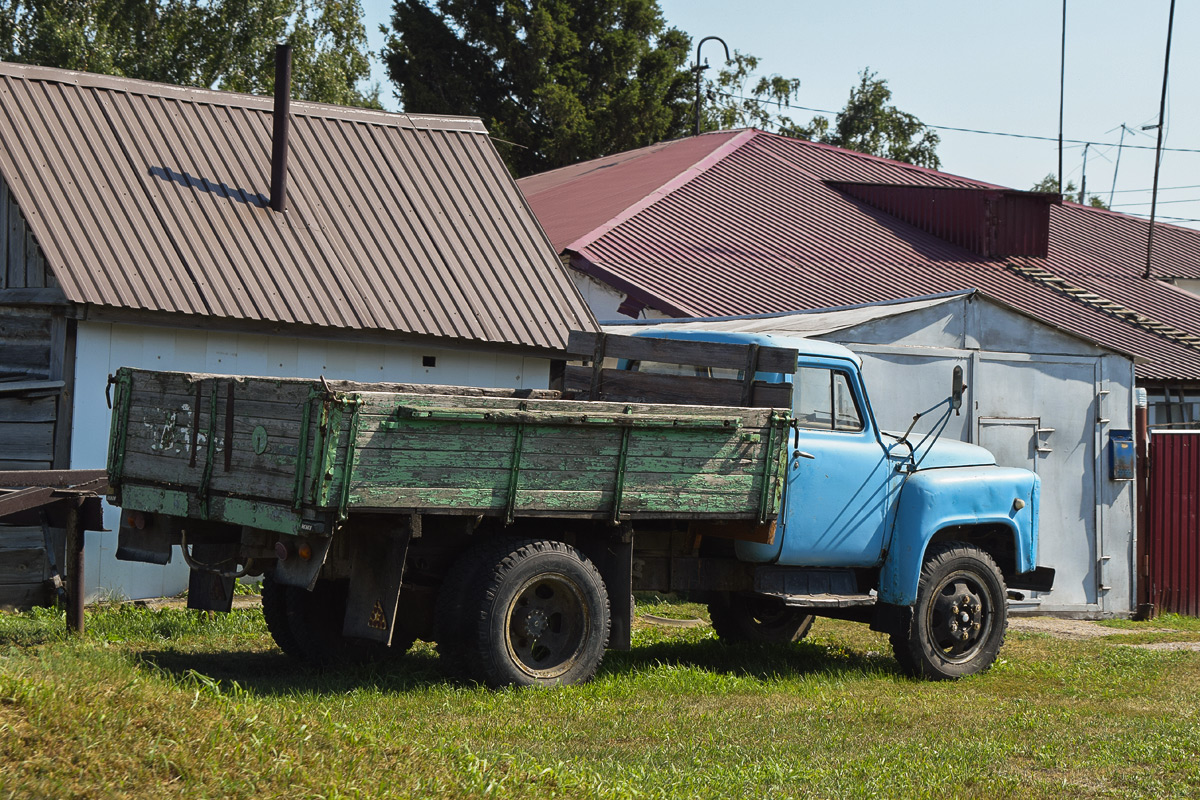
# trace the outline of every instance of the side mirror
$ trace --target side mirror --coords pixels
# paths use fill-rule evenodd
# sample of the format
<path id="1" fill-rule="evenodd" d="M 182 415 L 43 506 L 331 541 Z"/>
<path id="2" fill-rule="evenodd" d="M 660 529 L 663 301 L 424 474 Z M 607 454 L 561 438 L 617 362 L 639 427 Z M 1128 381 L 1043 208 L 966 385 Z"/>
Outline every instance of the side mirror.
<path id="1" fill-rule="evenodd" d="M 967 387 L 963 380 L 963 371 L 961 366 L 955 366 L 953 369 L 952 384 L 951 405 L 956 413 L 960 413 L 964 391 Z"/>

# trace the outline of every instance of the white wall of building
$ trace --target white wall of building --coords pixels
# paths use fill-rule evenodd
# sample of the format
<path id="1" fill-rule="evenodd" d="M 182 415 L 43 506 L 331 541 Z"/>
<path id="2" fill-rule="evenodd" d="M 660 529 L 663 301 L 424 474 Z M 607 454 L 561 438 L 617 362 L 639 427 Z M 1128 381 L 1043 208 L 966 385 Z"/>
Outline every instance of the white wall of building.
<path id="1" fill-rule="evenodd" d="M 567 271 L 575 285 L 589 306 L 598 321 L 627 321 L 631 318 L 618 311 L 619 306 L 625 301 L 627 295 L 575 269 L 569 269 Z M 638 317 L 640 319 L 666 319 L 670 317 L 652 308 L 643 308 Z"/>
<path id="2" fill-rule="evenodd" d="M 1111 480 L 1109 442 L 1114 432 L 1134 430 L 1134 370 L 1132 360 L 1057 330 L 989 301 L 964 299 L 839 330 L 818 337 L 846 345 L 860 355 L 880 427 L 904 430 L 914 414 L 947 397 L 954 365 L 963 367 L 968 388 L 961 416 L 951 418 L 945 434 L 990 448 L 1000 464 L 1031 469 L 1042 478 L 1039 563 L 1057 568 L 1054 591 L 1032 597 L 1028 609 L 1052 613 L 1089 616 L 1128 615 L 1136 605 L 1135 491 L 1133 482 Z"/>
<path id="3" fill-rule="evenodd" d="M 843 344 L 860 356 L 875 418 L 882 429 L 904 431 L 915 413 L 929 409 L 949 397 L 953 366 L 962 366 L 968 387 L 961 415 L 950 418 L 943 435 L 988 447 L 1000 464 L 1031 469 L 1042 478 L 1039 564 L 1057 569 L 1054 591 L 1030 597 L 1025 609 L 1074 616 L 1115 616 L 1131 614 L 1136 604 L 1135 484 L 1110 477 L 1110 443 L 1115 433 L 1134 429 L 1134 366 L 1131 358 L 1065 333 L 981 296 L 958 295 L 832 311 L 706 321 L 700 320 L 665 323 L 664 328 L 736 330 L 818 338 Z M 916 424 L 917 433 L 927 432 L 940 416 L 936 411 Z"/>
<path id="4" fill-rule="evenodd" d="M 104 396 L 108 377 L 121 367 L 226 374 L 338 379 L 371 382 L 429 383 L 506 388 L 546 388 L 549 376 L 548 359 L 421 346 L 349 343 L 327 340 L 91 322 L 78 323 L 71 463 L 73 469 L 103 469 L 106 465 L 110 413 Z M 103 597 L 145 598 L 175 595 L 187 588 L 188 568 L 177 555 L 167 567 L 115 560 L 120 510 L 105 504 L 104 520 L 109 532 L 88 532 L 85 541 L 85 579 L 90 601 Z M 422 365 L 427 356 L 434 358 L 435 366 Z"/>

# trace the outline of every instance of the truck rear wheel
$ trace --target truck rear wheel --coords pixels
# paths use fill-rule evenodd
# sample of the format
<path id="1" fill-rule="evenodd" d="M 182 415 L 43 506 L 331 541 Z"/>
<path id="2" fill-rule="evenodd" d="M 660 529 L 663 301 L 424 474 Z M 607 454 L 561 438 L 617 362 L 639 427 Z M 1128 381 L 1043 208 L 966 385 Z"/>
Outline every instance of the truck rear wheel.
<path id="1" fill-rule="evenodd" d="M 288 602 L 287 593 L 292 588 L 276 582 L 265 574 L 262 583 L 262 609 L 265 623 L 273 639 L 284 653 L 295 658 L 303 658 L 304 654 L 296 638 L 292 633 L 288 619 Z"/>
<path id="2" fill-rule="evenodd" d="M 962 543 L 932 545 L 923 564 L 915 606 L 903 610 L 891 635 L 891 643 L 897 659 L 906 672 L 916 677 L 938 680 L 951 679 L 984 672 L 993 664 L 1005 639 L 1007 624 L 1006 590 L 1001 572 L 988 554 L 975 546 Z"/>
<path id="3" fill-rule="evenodd" d="M 391 647 L 379 643 L 347 638 L 342 633 L 345 618 L 348 589 L 348 581 L 319 580 L 311 592 L 299 587 L 283 587 L 286 591 L 288 627 L 302 657 L 308 661 L 320 664 L 353 663 L 384 659 L 404 654 L 413 644 L 415 638 L 398 628 L 394 631 Z"/>
<path id="4" fill-rule="evenodd" d="M 481 582 L 484 574 L 494 563 L 495 542 L 485 542 L 468 550 L 451 565 L 444 578 L 438 593 L 434 612 L 433 635 L 442 668 L 450 677 L 462 679 L 469 678 L 468 650 L 473 629 L 471 616 L 468 612 L 471 590 Z"/>
<path id="5" fill-rule="evenodd" d="M 553 540 L 510 540 L 498 542 L 487 561 L 490 565 L 474 588 L 466 610 L 470 617 L 470 647 L 467 654 L 472 673 L 489 686 L 551 686 L 583 683 L 593 677 L 601 663 L 609 638 L 610 608 L 607 591 L 598 569 L 575 548 Z"/>
<path id="6" fill-rule="evenodd" d="M 755 595 L 729 594 L 709 603 L 708 608 L 714 631 L 722 641 L 730 643 L 792 643 L 800 640 L 809 632 L 814 620 L 814 615 L 804 613 L 801 609 L 788 607 L 777 599 Z"/>

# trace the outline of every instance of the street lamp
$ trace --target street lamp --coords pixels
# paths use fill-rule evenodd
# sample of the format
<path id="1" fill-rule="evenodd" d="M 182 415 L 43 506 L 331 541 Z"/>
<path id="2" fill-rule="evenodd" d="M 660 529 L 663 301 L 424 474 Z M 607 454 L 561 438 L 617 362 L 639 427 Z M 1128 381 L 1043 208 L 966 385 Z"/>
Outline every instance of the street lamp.
<path id="1" fill-rule="evenodd" d="M 726 62 L 730 61 L 729 50 L 726 44 L 721 38 L 714 36 L 710 36 L 702 38 L 697 46 L 696 63 L 693 69 L 695 73 L 696 77 L 695 116 L 695 134 L 699 135 L 701 131 L 701 77 L 703 70 L 708 68 L 707 62 L 703 66 L 700 62 L 700 51 L 703 44 L 710 40 L 714 40 L 720 42 L 725 51 Z"/>

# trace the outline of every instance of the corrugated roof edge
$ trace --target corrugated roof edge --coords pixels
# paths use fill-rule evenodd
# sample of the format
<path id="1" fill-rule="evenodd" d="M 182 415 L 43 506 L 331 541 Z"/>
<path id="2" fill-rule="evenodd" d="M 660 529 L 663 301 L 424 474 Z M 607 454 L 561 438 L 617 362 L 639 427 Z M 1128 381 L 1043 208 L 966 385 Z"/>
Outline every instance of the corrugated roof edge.
<path id="1" fill-rule="evenodd" d="M 803 144 L 843 154 L 848 154 L 854 157 L 886 164 L 909 171 L 940 178 L 953 178 L 978 187 L 999 190 L 1017 191 L 1007 187 L 980 181 L 976 179 L 904 162 L 833 145 L 795 137 L 785 137 L 781 135 L 763 131 L 758 131 L 763 134 L 782 138 L 795 139 Z"/>
<path id="2" fill-rule="evenodd" d="M 299 338 L 366 344 L 399 345 L 434 349 L 478 351 L 481 346 L 487 347 L 487 352 L 538 358 L 561 359 L 565 352 L 564 348 L 542 345 L 507 342 L 489 342 L 431 333 L 402 332 L 382 329 L 354 328 L 298 322 L 280 322 L 222 318 L 215 320 L 210 316 L 151 310 L 122 309 L 88 304 L 81 307 L 72 319 L 87 322 L 155 326 L 256 335 L 281 335 Z"/>
<path id="3" fill-rule="evenodd" d="M 647 195 L 615 216 L 566 246 L 564 250 L 582 252 L 590 244 L 634 216 L 690 182 L 721 161 L 726 155 L 737 150 L 762 132 L 752 128 L 748 128 L 741 131 L 690 166 L 684 169 L 653 192 Z"/>
<path id="4" fill-rule="evenodd" d="M 602 327 L 617 326 L 651 326 L 659 324 L 697 322 L 718 322 L 744 320 L 763 320 L 810 314 L 826 313 L 905 304 L 925 301 L 948 300 L 966 297 L 970 300 L 978 297 L 1019 315 L 1047 326 L 1074 339 L 1085 342 L 1098 348 L 1130 358 L 1136 364 L 1149 363 L 1148 359 L 1103 343 L 1039 317 L 981 290 L 968 289 L 949 292 L 883 300 L 859 304 L 749 315 L 638 320 L 605 320 L 600 323 Z"/>
<path id="5" fill-rule="evenodd" d="M 123 92 L 136 95 L 163 97 L 189 102 L 237 107 L 261 111 L 273 111 L 273 98 L 264 96 L 195 87 L 186 87 L 135 79 L 0 61 L 0 74 L 23 79 L 70 84 L 81 87 Z M 415 129 L 455 131 L 488 134 L 482 121 L 474 117 L 415 115 L 305 101 L 292 101 L 289 112 L 294 116 L 320 117 Z"/>

